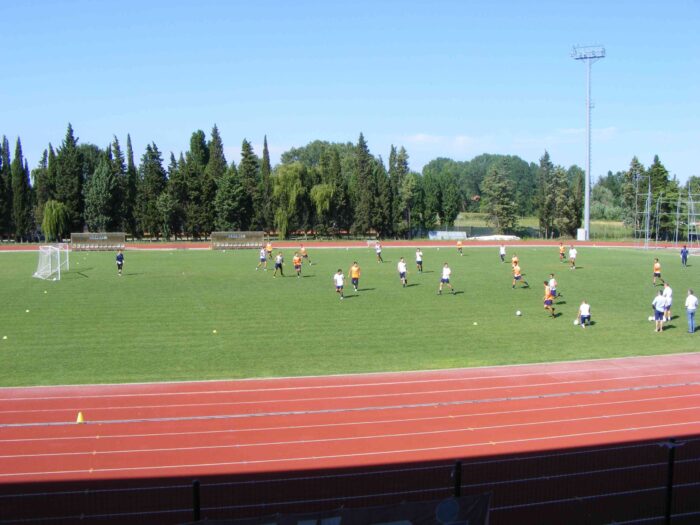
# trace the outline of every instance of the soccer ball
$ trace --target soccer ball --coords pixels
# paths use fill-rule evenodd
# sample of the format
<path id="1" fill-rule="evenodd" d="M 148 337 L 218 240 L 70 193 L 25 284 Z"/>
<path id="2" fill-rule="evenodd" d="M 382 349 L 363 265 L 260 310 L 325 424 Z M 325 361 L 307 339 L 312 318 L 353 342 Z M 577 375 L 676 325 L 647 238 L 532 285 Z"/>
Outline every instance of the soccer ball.
<path id="1" fill-rule="evenodd" d="M 578 325 L 579 323 L 578 319 L 575 319 L 573 322 L 574 325 Z"/>
<path id="2" fill-rule="evenodd" d="M 654 321 L 654 317 L 653 316 L 649 316 L 648 319 L 649 322 Z"/>
<path id="3" fill-rule="evenodd" d="M 520 310 L 519 310 L 517 311 L 516 311 L 515 315 L 517 316 L 521 316 L 522 314 Z"/>

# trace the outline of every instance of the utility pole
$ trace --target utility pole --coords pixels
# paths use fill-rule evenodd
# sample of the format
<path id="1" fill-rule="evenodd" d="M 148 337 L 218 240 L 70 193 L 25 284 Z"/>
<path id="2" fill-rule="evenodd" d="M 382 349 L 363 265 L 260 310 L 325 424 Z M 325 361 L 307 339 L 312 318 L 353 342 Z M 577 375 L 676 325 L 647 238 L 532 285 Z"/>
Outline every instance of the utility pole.
<path id="1" fill-rule="evenodd" d="M 585 182 L 584 209 L 584 220 L 585 240 L 589 240 L 590 236 L 590 206 L 591 184 L 591 111 L 592 107 L 591 96 L 591 67 L 593 63 L 606 57 L 605 47 L 599 46 L 574 46 L 570 56 L 576 60 L 581 60 L 586 62 L 587 68 L 587 85 L 586 108 L 586 115 L 587 123 L 586 127 L 587 141 L 587 152 Z"/>

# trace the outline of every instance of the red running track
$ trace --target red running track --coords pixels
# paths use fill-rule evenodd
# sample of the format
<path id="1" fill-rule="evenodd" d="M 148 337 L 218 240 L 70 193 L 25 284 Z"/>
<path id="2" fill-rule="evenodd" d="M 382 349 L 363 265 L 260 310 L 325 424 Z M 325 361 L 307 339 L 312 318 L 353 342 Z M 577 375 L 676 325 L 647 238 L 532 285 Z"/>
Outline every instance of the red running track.
<path id="1" fill-rule="evenodd" d="M 623 508 L 659 515 L 668 452 L 658 444 L 673 436 L 686 442 L 678 472 L 677 520 L 700 518 L 700 507 L 684 506 L 683 500 L 700 502 L 700 441 L 700 354 L 675 355 L 534 365 L 363 375 L 231 381 L 0 389 L 0 503 L 2 523 L 69 522 L 82 515 L 83 522 L 132 521 L 175 523 L 189 520 L 189 481 L 198 477 L 211 502 L 208 517 L 254 515 L 333 506 L 445 497 L 451 492 L 450 472 L 455 458 L 465 463 L 464 490 L 493 492 L 493 523 L 528 522 L 528 515 L 545 524 L 547 511 L 557 514 L 587 511 L 587 524 L 599 519 L 624 522 L 610 496 L 617 493 Z M 75 424 L 78 411 L 83 413 L 85 424 Z M 523 465 L 539 469 L 549 464 L 545 475 Z M 586 500 L 596 507 L 581 511 Z"/>

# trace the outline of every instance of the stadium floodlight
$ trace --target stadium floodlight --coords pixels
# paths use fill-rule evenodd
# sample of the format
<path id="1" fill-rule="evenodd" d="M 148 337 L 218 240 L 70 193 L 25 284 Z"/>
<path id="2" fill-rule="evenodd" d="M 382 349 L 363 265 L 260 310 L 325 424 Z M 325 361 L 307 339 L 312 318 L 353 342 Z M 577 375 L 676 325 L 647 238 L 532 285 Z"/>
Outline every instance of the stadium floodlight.
<path id="1" fill-rule="evenodd" d="M 587 73 L 586 124 L 587 148 L 584 205 L 584 220 L 585 240 L 589 240 L 590 236 L 590 205 L 591 183 L 591 111 L 592 107 L 591 96 L 591 67 L 593 63 L 606 57 L 606 52 L 604 47 L 596 45 L 597 46 L 574 46 L 570 56 L 576 60 L 581 60 L 586 62 L 587 66 Z"/>

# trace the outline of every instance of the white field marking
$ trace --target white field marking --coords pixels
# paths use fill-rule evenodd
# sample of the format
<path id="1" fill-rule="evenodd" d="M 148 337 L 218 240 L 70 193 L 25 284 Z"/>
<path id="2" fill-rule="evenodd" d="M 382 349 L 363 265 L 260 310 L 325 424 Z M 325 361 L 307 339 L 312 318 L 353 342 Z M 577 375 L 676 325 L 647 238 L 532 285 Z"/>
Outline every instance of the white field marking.
<path id="1" fill-rule="evenodd" d="M 156 386 L 171 385 L 202 385 L 227 382 L 246 383 L 273 381 L 320 379 L 337 379 L 359 377 L 403 376 L 410 375 L 425 375 L 435 373 L 454 373 L 471 371 L 508 369 L 537 368 L 538 371 L 527 374 L 518 374 L 499 376 L 484 376 L 476 378 L 501 377 L 524 377 L 530 375 L 551 375 L 557 373 L 578 373 L 578 370 L 559 370 L 552 372 L 549 368 L 567 365 L 575 365 L 607 363 L 619 363 L 630 369 L 650 367 L 657 369 L 661 366 L 679 366 L 675 363 L 665 362 L 660 366 L 659 360 L 669 361 L 673 358 L 681 358 L 690 359 L 695 365 L 700 358 L 697 354 L 682 352 L 677 353 L 580 360 L 555 361 L 540 363 L 519 363 L 500 365 L 488 365 L 484 366 L 426 370 L 412 370 L 393 372 L 370 372 L 351 374 L 338 374 L 307 376 L 283 376 L 235 379 L 219 379 L 191 381 L 175 381 L 120 383 L 39 386 L 33 387 L 0 387 L 0 394 L 7 391 L 41 390 L 71 388 L 86 389 L 110 387 Z M 594 368 L 583 372 L 619 370 L 619 366 L 613 366 L 609 368 Z M 657 361 L 648 364 L 628 365 L 627 363 L 635 360 L 648 360 Z M 328 388 L 348 386 L 353 384 L 343 384 L 341 385 L 327 385 L 311 386 L 307 388 Z M 290 389 L 303 389 L 308 387 L 280 387 L 279 390 Z M 140 394 L 116 394 L 125 396 L 134 395 L 161 395 L 165 393 L 153 394 Z M 44 399 L 43 397 L 15 398 L 16 399 Z M 55 398 L 46 396 L 46 399 L 59 399 L 65 396 Z M 463 376 L 455 380 L 471 379 Z M 385 383 L 369 383 L 381 385 Z M 688 362 L 681 365 L 688 366 Z M 260 389 L 251 389 L 252 392 Z M 67 396 L 71 399 L 75 396 Z"/>
<path id="2" fill-rule="evenodd" d="M 688 395 L 668 396 L 653 398 L 640 398 L 628 400 L 594 403 L 585 403 L 569 405 L 559 405 L 551 407 L 529 408 L 514 410 L 485 412 L 453 415 L 390 419 L 302 425 L 269 426 L 265 427 L 243 428 L 233 428 L 216 430 L 200 431 L 147 433 L 135 434 L 93 435 L 85 436 L 63 436 L 32 438 L 0 439 L 0 443 L 9 443 L 18 442 L 22 443 L 52 441 L 62 441 L 103 440 L 116 439 L 120 440 L 133 438 L 138 439 L 150 437 L 181 436 L 209 435 L 218 434 L 236 434 L 278 431 L 364 426 L 376 424 L 389 424 L 434 421 L 449 419 L 453 420 L 467 418 L 529 413 L 548 412 L 559 410 L 570 410 L 626 404 L 638 404 L 648 402 L 666 402 L 671 400 L 700 397 L 700 394 L 686 394 Z"/>
<path id="3" fill-rule="evenodd" d="M 364 436 L 334 437 L 315 439 L 305 439 L 251 443 L 238 443 L 222 445 L 211 445 L 180 447 L 169 447 L 96 451 L 65 452 L 30 454 L 22 454 L 0 455 L 0 459 L 23 458 L 63 457 L 88 456 L 104 456 L 122 454 L 195 451 L 208 450 L 238 449 L 258 447 L 274 447 L 292 445 L 304 445 L 322 443 L 354 442 L 368 440 L 391 439 L 424 436 L 434 436 L 463 433 L 471 433 L 490 430 L 499 430 L 519 428 L 525 428 L 555 424 L 591 421 L 611 421 L 615 419 L 647 415 L 699 410 L 700 406 L 686 407 L 652 411 L 631 412 L 622 414 L 584 417 L 498 425 L 492 425 L 413 432 L 406 432 L 387 434 L 376 434 Z M 685 421 L 685 424 L 700 424 L 700 420 Z"/>
<path id="4" fill-rule="evenodd" d="M 561 371 L 541 370 L 533 372 L 496 375 L 466 376 L 411 380 L 403 380 L 357 383 L 351 383 L 299 386 L 273 387 L 263 387 L 262 391 L 297 391 L 385 386 L 436 383 L 519 378 L 546 375 L 564 374 L 569 375 L 595 373 L 612 371 L 625 372 L 634 369 L 645 369 L 650 368 L 658 372 L 660 368 L 659 363 L 638 364 L 623 367 L 615 366 Z M 166 392 L 154 392 L 115 394 L 81 395 L 81 399 L 102 398 L 152 397 L 163 396 L 188 396 L 213 394 L 260 393 L 262 388 L 251 388 L 249 389 L 227 389 L 192 391 Z M 0 399 L 0 401 L 19 401 L 75 399 L 75 395 L 60 396 L 15 397 Z M 442 371 L 414 371 L 400 374 L 425 374 L 438 373 Z M 328 377 L 335 378 L 350 377 L 354 376 L 311 376 L 311 378 L 321 378 Z M 248 379 L 239 381 L 276 381 L 276 379 Z M 191 383 L 144 383 L 144 385 L 163 384 L 192 384 Z M 479 367 L 474 369 L 453 369 L 459 371 L 480 370 Z M 515 366 L 535 366 L 537 365 L 504 365 L 504 367 Z M 38 389 L 59 387 L 28 387 Z M 382 373 L 376 375 L 389 375 L 394 373 Z M 125 388 L 134 384 L 123 384 Z M 550 363 L 554 366 L 562 363 Z M 630 357 L 620 359 L 635 359 Z M 0 388 L 1 395 L 4 388 Z M 609 379 L 617 379 L 616 376 Z M 364 374 L 370 376 L 374 374 Z"/>
<path id="5" fill-rule="evenodd" d="M 570 439 L 583 437 L 621 434 L 628 438 L 628 433 L 655 429 L 663 429 L 686 426 L 690 424 L 685 422 L 606 430 L 554 435 L 538 437 L 454 445 L 401 449 L 340 454 L 318 455 L 302 457 L 292 457 L 272 459 L 244 460 L 224 462 L 128 467 L 100 468 L 68 470 L 23 472 L 13 473 L 0 473 L 0 479 L 9 479 L 24 476 L 43 476 L 77 474 L 88 474 L 93 475 L 102 473 L 121 472 L 163 471 L 177 469 L 210 468 L 218 467 L 262 465 L 298 463 L 303 462 L 314 461 L 377 457 L 413 453 L 468 449 L 483 446 L 490 446 L 507 445 L 540 442 L 549 442 L 561 439 Z"/>
<path id="6" fill-rule="evenodd" d="M 128 409 L 129 410 L 196 407 L 233 406 L 274 404 L 304 402 L 334 401 L 364 399 L 373 399 L 410 396 L 422 396 L 463 392 L 478 392 L 511 389 L 533 388 L 601 382 L 624 381 L 635 379 L 644 379 L 664 377 L 671 375 L 675 377 L 685 375 L 698 375 L 697 371 L 688 371 L 669 374 L 664 373 L 656 374 L 629 376 L 621 376 L 613 378 L 599 378 L 542 383 L 536 383 L 521 385 L 502 385 L 483 387 L 466 388 L 411 392 L 381 393 L 344 396 L 318 397 L 263 400 L 239 401 L 208 403 L 185 403 L 177 404 L 94 407 L 88 409 L 92 410 L 107 411 Z M 74 407 L 14 410 L 0 410 L 0 414 L 26 413 L 63 412 L 67 411 L 72 412 L 88 410 L 84 405 Z"/>

